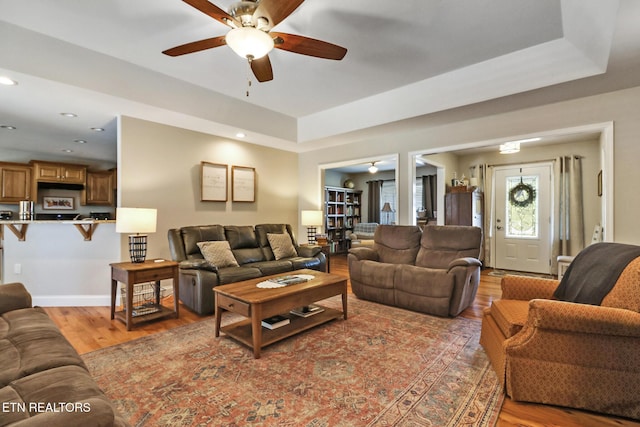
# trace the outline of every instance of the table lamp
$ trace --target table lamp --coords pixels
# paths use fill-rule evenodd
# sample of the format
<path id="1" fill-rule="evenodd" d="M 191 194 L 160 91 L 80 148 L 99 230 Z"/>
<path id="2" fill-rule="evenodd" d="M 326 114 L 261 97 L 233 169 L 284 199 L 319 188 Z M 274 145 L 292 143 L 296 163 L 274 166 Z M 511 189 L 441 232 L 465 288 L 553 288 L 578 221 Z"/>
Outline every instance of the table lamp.
<path id="1" fill-rule="evenodd" d="M 391 207 L 389 202 L 385 202 L 381 210 L 381 212 L 385 212 L 386 214 L 386 224 L 389 224 L 389 213 L 394 211 L 393 210 Z"/>
<path id="2" fill-rule="evenodd" d="M 153 233 L 156 231 L 157 213 L 157 209 L 143 208 L 124 208 L 116 208 L 116 232 L 121 233 L 136 233 L 134 234 L 129 234 L 129 250 L 132 263 L 140 263 L 144 262 L 146 257 L 147 237 L 146 233 Z"/>
<path id="3" fill-rule="evenodd" d="M 301 210 L 301 217 L 302 225 L 307 226 L 307 235 L 309 244 L 316 244 L 316 239 L 315 237 L 316 233 L 316 226 L 321 226 L 323 223 L 323 212 L 319 210 Z"/>

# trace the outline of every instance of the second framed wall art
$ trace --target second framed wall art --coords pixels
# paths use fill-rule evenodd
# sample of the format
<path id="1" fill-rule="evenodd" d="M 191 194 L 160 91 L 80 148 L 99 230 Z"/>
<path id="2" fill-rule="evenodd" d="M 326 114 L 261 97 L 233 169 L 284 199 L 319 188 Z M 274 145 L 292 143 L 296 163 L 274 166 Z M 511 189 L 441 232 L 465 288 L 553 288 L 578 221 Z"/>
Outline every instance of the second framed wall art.
<path id="1" fill-rule="evenodd" d="M 205 201 L 224 202 L 228 201 L 228 165 L 202 161 L 200 167 L 200 179 L 201 201 Z M 256 183 L 255 174 L 255 168 L 240 166 L 231 166 L 231 193 L 233 202 L 255 202 Z"/>

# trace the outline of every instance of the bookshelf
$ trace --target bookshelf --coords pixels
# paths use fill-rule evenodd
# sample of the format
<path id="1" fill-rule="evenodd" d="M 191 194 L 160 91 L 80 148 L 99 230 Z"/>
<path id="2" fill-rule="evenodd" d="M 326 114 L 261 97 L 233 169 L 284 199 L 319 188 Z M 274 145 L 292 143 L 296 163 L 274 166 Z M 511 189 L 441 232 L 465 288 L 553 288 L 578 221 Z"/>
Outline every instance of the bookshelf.
<path id="1" fill-rule="evenodd" d="M 331 243 L 331 251 L 337 253 L 346 252 L 348 249 L 347 231 L 353 230 L 354 225 L 361 221 L 361 209 L 362 191 L 339 187 L 333 187 L 327 186 L 325 189 L 325 228 L 328 239 Z"/>

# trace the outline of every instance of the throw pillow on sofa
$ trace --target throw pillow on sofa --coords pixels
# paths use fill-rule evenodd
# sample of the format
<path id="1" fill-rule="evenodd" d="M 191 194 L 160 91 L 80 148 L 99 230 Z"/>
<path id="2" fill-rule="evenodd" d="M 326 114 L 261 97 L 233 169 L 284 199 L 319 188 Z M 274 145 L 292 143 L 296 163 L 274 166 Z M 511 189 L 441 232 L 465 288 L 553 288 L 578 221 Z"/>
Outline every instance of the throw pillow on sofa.
<path id="1" fill-rule="evenodd" d="M 270 246 L 274 254 L 276 260 L 287 258 L 296 257 L 297 253 L 289 234 L 281 234 L 267 233 L 267 237 Z"/>
<path id="2" fill-rule="evenodd" d="M 206 241 L 204 242 L 198 242 L 197 244 L 206 261 L 214 265 L 219 268 L 230 267 L 237 267 L 239 266 L 232 252 L 228 241 Z"/>

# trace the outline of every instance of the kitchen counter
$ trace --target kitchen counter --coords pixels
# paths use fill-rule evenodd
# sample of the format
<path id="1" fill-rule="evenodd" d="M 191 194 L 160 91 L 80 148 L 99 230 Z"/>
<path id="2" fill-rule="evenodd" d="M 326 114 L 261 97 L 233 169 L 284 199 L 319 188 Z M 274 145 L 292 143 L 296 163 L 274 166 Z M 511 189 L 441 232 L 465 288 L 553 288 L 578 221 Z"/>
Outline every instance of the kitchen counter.
<path id="1" fill-rule="evenodd" d="M 62 219 L 46 220 L 0 220 L 0 238 L 4 239 L 4 225 L 17 237 L 19 241 L 25 241 L 28 227 L 32 224 L 49 224 L 74 225 L 84 238 L 85 241 L 91 241 L 94 232 L 99 224 L 110 223 L 115 223 L 115 220 L 101 220 L 89 219 L 67 220 Z"/>

